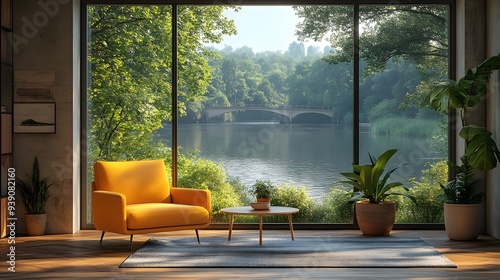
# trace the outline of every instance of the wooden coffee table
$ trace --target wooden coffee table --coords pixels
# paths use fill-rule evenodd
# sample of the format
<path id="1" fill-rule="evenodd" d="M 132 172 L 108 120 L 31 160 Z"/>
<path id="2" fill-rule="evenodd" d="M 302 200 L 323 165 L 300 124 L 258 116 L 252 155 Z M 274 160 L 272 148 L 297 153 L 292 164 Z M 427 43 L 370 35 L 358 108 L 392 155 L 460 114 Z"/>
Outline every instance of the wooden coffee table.
<path id="1" fill-rule="evenodd" d="M 222 209 L 221 212 L 232 215 L 230 217 L 230 221 L 228 237 L 228 241 L 232 240 L 231 239 L 232 228 L 233 228 L 234 215 L 254 215 L 259 216 L 259 243 L 262 247 L 262 232 L 263 216 L 270 215 L 288 215 L 289 226 L 291 235 L 292 242 L 294 240 L 294 236 L 292 220 L 292 214 L 299 212 L 299 209 L 290 207 L 276 206 L 271 206 L 269 210 L 255 210 L 250 206 L 243 206 L 241 207 L 231 207 Z"/>

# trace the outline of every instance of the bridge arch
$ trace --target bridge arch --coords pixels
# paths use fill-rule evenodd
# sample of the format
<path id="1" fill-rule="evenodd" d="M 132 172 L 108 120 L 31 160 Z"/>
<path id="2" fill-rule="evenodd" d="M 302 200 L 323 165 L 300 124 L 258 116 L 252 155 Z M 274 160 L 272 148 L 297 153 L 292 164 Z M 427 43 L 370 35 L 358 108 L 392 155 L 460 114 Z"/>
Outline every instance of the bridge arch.
<path id="1" fill-rule="evenodd" d="M 241 111 L 261 111 L 270 112 L 274 113 L 283 117 L 282 121 L 288 122 L 292 122 L 295 117 L 302 114 L 320 114 L 329 117 L 333 120 L 333 110 L 329 108 L 294 107 L 288 108 L 277 108 L 261 106 L 254 106 L 250 107 L 244 106 L 246 107 L 207 107 L 204 109 L 204 113 L 206 120 L 222 115 L 226 113 Z"/>

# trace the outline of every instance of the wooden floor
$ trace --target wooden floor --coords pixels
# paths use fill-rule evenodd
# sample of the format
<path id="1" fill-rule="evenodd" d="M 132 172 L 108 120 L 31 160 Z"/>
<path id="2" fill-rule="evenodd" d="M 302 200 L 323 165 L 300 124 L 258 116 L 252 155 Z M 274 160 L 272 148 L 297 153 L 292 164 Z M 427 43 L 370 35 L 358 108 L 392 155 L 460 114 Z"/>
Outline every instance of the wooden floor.
<path id="1" fill-rule="evenodd" d="M 309 269 L 299 268 L 295 269 L 259 268 L 214 268 L 178 269 L 156 268 L 119 268 L 119 266 L 130 253 L 128 249 L 128 236 L 107 233 L 101 247 L 99 244 L 100 232 L 92 230 L 84 230 L 75 234 L 49 235 L 34 237 L 16 237 L 15 250 L 15 274 L 8 271 L 7 255 L 9 251 L 8 239 L 0 239 L 1 264 L 0 279 L 83 279 L 87 278 L 100 279 L 236 279 L 381 279 L 500 279 L 500 240 L 481 235 L 476 241 L 470 242 L 449 241 L 444 231 L 393 231 L 391 235 L 399 237 L 420 237 L 429 244 L 433 246 L 456 264 L 458 268 L 437 269 L 385 268 L 321 268 Z M 305 230 L 295 230 L 295 238 L 310 236 L 346 237 L 360 235 L 359 231 L 339 230 L 332 231 L 322 230 L 315 231 Z M 133 251 L 137 249 L 152 236 L 175 237 L 192 235 L 195 239 L 194 231 L 175 232 L 134 236 Z M 257 237 L 259 232 L 252 230 L 235 230 L 232 238 Z M 203 243 L 203 237 L 219 235 L 227 236 L 227 230 L 200 230 L 200 237 Z M 264 230 L 264 243 L 266 237 L 288 235 L 289 232 L 281 230 Z"/>

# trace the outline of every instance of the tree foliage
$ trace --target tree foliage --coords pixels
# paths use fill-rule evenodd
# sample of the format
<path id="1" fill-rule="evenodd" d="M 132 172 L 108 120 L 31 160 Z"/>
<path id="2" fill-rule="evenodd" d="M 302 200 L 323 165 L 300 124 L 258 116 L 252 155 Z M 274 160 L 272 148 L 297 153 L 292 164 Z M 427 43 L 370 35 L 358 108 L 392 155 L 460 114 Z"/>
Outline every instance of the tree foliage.
<path id="1" fill-rule="evenodd" d="M 89 24 L 88 58 L 90 69 L 89 85 L 87 95 L 89 100 L 87 113 L 92 116 L 89 126 L 90 157 L 108 160 L 149 158 L 159 154 L 165 156 L 167 144 L 154 137 L 154 133 L 172 116 L 171 88 L 172 78 L 172 15 L 170 6 L 116 6 L 90 6 L 88 10 Z M 211 79 L 207 58 L 211 54 L 206 52 L 203 47 L 205 43 L 219 43 L 224 34 L 235 34 L 234 22 L 221 15 L 227 7 L 217 6 L 204 7 L 196 6 L 179 6 L 178 36 L 179 110 L 182 115 L 186 109 L 185 101 L 202 100 Z"/>
<path id="2" fill-rule="evenodd" d="M 425 93 L 425 85 L 436 79 L 446 76 L 449 50 L 448 35 L 448 19 L 449 11 L 447 6 L 435 5 L 361 5 L 360 9 L 359 18 L 360 33 L 359 38 L 359 47 L 360 59 L 367 62 L 364 71 L 365 75 L 382 72 L 389 61 L 411 61 L 417 68 L 424 82 L 421 87 L 406 96 L 404 106 L 418 106 Z M 329 5 L 327 6 L 294 6 L 294 10 L 301 20 L 297 27 L 296 35 L 301 39 L 312 39 L 316 41 L 329 40 L 332 46 L 332 52 L 324 59 L 331 63 L 348 62 L 353 61 L 353 27 L 353 6 Z"/>
<path id="3" fill-rule="evenodd" d="M 384 5 L 366 5 L 360 7 L 360 57 L 368 62 L 369 73 L 380 72 L 388 61 L 394 58 L 402 58 L 414 61 L 417 65 L 421 65 L 422 69 L 437 62 L 441 65 L 445 65 L 448 55 L 448 10 L 447 6 L 431 5 L 426 6 Z M 330 6 L 294 6 L 295 13 L 303 20 L 298 24 L 296 34 L 302 39 L 311 39 L 318 41 L 329 38 L 333 51 L 328 59 L 332 62 L 353 61 L 353 6 L 328 5 Z"/>

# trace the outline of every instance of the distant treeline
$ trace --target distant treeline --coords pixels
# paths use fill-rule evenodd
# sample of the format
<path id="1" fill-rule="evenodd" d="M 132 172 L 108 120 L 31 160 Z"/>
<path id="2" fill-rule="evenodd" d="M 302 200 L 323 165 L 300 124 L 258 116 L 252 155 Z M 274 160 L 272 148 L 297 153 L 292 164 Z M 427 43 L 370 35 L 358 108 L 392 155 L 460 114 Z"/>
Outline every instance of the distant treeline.
<path id="1" fill-rule="evenodd" d="M 198 121 L 203 119 L 202 110 L 205 106 L 214 107 L 243 106 L 259 104 L 273 107 L 296 106 L 325 106 L 333 108 L 335 122 L 352 123 L 353 93 L 353 63 L 344 62 L 332 64 L 323 58 L 331 53 L 331 47 L 321 49 L 311 46 L 306 50 L 303 43 L 293 42 L 286 52 L 265 52 L 255 53 L 248 47 L 234 49 L 229 47 L 219 50 L 212 48 L 206 50 L 212 54 L 208 58 L 211 75 L 211 81 L 207 89 L 204 102 L 187 103 L 188 116 L 183 120 Z M 383 71 L 369 74 L 360 73 L 360 122 L 371 123 L 390 118 L 399 118 L 419 120 L 438 120 L 442 118 L 429 109 L 421 107 L 418 98 L 418 87 L 426 82 L 413 62 L 400 59 L 388 61 Z M 237 116 L 227 113 L 221 120 L 232 121 Z M 258 118 L 259 113 L 253 113 L 246 116 L 251 119 Z M 263 113 L 259 114 L 264 118 L 269 118 L 269 114 Z M 361 70 L 367 63 L 361 62 Z M 318 116 L 318 121 L 323 119 Z"/>

